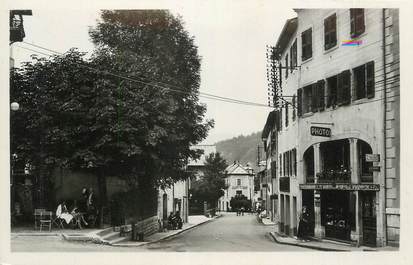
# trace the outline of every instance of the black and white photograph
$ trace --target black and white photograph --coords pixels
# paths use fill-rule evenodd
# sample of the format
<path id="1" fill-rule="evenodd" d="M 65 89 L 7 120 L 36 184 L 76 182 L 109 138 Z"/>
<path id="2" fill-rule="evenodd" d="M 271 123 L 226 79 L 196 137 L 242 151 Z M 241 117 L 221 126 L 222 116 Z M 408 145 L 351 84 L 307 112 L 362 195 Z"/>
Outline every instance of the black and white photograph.
<path id="1" fill-rule="evenodd" d="M 401 59 L 400 8 L 396 6 L 365 6 L 351 2 L 343 6 L 285 6 L 275 1 L 195 1 L 190 4 L 128 6 L 72 4 L 69 9 L 30 4 L 7 8 L 3 13 L 9 15 L 8 52 L 7 87 L 3 87 L 3 95 L 7 95 L 8 110 L 4 112 L 3 159 L 6 163 L 2 183 L 7 185 L 7 193 L 2 195 L 7 231 L 10 254 L 83 253 L 98 257 L 95 252 L 144 254 L 149 253 L 241 253 L 277 253 L 288 256 L 332 252 L 379 252 L 397 256 L 401 249 L 400 236 L 410 224 L 401 221 L 401 205 L 407 198 L 401 196 L 401 130 L 400 113 Z M 0 264 L 20 264 L 0 259 Z"/>

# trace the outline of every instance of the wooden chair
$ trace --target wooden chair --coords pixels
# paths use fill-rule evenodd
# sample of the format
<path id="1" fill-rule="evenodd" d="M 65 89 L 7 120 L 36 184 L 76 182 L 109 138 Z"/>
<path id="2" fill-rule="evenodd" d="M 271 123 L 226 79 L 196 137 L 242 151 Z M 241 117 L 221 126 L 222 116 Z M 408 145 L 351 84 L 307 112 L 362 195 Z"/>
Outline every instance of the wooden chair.
<path id="1" fill-rule="evenodd" d="M 52 221 L 52 217 L 53 213 L 50 211 L 40 212 L 40 220 L 39 218 L 40 226 L 40 230 L 41 232 L 43 227 L 47 228 L 48 226 L 49 230 L 50 231 L 51 231 Z"/>
<path id="2" fill-rule="evenodd" d="M 40 218 L 40 214 L 46 211 L 46 209 L 41 208 L 37 208 L 35 209 L 34 210 L 34 228 L 37 229 L 37 225 L 39 222 Z"/>
<path id="3" fill-rule="evenodd" d="M 56 216 L 52 218 L 52 223 L 58 228 L 64 229 L 64 219 L 60 218 L 61 217 L 54 215 Z"/>

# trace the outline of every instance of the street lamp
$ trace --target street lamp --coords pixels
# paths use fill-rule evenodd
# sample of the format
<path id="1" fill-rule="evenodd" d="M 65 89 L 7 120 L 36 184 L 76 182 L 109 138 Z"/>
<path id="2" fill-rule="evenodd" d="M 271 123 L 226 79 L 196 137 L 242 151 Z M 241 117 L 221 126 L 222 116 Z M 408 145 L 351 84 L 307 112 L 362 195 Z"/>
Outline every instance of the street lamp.
<path id="1" fill-rule="evenodd" d="M 12 102 L 11 105 L 11 110 L 14 111 L 15 111 L 19 110 L 19 104 L 16 102 Z"/>

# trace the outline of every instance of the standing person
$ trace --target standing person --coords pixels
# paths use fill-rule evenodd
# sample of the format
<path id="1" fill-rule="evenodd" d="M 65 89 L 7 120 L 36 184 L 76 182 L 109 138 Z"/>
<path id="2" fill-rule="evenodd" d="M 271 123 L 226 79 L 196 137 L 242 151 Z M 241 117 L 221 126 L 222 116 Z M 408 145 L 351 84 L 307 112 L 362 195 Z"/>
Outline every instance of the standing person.
<path id="1" fill-rule="evenodd" d="M 303 206 L 302 211 L 302 213 L 300 214 L 298 230 L 297 234 L 297 238 L 301 240 L 307 240 L 308 232 L 309 228 L 310 216 L 309 211 L 308 211 L 306 206 Z"/>

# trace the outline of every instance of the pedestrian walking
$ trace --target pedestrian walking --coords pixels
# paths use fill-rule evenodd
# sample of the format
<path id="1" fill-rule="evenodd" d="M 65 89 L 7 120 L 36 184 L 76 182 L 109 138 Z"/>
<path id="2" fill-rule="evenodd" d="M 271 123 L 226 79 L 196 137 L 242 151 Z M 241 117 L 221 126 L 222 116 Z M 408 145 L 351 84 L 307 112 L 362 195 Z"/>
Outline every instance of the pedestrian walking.
<path id="1" fill-rule="evenodd" d="M 308 211 L 306 206 L 305 205 L 302 209 L 302 213 L 300 214 L 298 230 L 297 234 L 297 238 L 301 240 L 307 240 L 309 227 L 310 217 L 310 215 Z"/>

